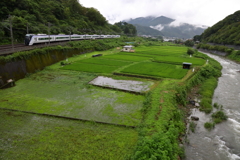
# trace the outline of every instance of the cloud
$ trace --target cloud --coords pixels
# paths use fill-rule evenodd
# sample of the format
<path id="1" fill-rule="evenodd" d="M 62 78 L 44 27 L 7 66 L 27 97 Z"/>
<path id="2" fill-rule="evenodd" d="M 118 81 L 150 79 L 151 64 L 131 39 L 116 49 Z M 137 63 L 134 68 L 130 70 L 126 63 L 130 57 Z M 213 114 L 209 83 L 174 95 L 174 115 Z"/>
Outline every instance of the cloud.
<path id="1" fill-rule="evenodd" d="M 118 22 L 127 19 L 140 17 L 151 16 L 160 16 L 162 15 L 170 18 L 175 19 L 179 22 L 185 22 L 193 24 L 199 24 L 211 26 L 212 25 L 223 19 L 230 14 L 232 14 L 239 9 L 240 4 L 240 0 L 206 0 L 116 0 L 112 1 L 106 0 L 80 0 L 81 4 L 86 7 L 93 7 L 99 10 L 107 19 L 111 23 Z"/>
<path id="2" fill-rule="evenodd" d="M 151 28 L 161 31 L 164 29 L 164 26 L 160 24 L 156 26 L 150 26 Z"/>

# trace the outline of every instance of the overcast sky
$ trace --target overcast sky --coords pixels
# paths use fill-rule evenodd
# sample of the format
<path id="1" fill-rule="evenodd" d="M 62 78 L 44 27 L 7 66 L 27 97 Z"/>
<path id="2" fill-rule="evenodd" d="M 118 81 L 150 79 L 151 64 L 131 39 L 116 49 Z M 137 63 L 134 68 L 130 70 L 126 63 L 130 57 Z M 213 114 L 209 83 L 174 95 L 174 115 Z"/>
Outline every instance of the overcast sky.
<path id="1" fill-rule="evenodd" d="M 142 17 L 149 16 L 160 16 L 162 15 L 176 20 L 179 22 L 186 22 L 192 24 L 204 25 L 211 26 L 223 19 L 230 14 L 233 14 L 235 11 L 240 10 L 240 0 L 79 0 L 80 4 L 81 4 L 85 7 L 93 7 L 97 9 L 107 19 L 109 23 L 113 23 L 132 18 Z"/>

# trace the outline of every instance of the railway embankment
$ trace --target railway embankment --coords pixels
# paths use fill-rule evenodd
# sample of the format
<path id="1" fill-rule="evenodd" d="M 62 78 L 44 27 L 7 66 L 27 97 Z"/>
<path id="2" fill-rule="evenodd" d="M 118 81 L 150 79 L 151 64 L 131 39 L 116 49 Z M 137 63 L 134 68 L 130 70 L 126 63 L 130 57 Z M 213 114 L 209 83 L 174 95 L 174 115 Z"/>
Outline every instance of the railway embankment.
<path id="1" fill-rule="evenodd" d="M 97 40 L 75 41 L 69 42 L 64 46 L 59 45 L 55 46 L 50 46 L 42 48 L 36 48 L 32 50 L 26 51 L 16 52 L 10 55 L 6 56 L 0 56 L 0 75 L 5 85 L 8 79 L 18 80 L 23 78 L 29 74 L 30 74 L 43 69 L 47 66 L 61 61 L 73 56 L 82 54 L 94 51 L 100 51 L 105 50 L 123 45 L 124 45 L 124 40 L 120 38 L 121 39 L 111 39 Z"/>

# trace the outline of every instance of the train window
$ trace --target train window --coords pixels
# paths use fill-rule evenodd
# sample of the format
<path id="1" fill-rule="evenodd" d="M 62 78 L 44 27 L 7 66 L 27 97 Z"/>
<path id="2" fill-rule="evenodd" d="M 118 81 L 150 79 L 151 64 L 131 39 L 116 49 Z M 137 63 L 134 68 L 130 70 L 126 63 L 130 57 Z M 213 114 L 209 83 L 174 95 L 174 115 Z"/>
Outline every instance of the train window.
<path id="1" fill-rule="evenodd" d="M 52 39 L 52 37 L 48 38 L 49 37 L 45 38 L 38 38 L 38 40 L 47 40 Z"/>
<path id="2" fill-rule="evenodd" d="M 68 39 L 70 37 L 56 37 L 56 39 Z"/>

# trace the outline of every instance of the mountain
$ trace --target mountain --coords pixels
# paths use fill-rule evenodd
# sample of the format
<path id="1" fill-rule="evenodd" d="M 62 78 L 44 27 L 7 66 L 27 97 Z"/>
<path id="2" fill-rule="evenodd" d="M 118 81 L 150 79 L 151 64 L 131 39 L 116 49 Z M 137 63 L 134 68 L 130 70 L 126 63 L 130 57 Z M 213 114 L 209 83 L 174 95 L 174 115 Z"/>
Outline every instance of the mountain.
<path id="1" fill-rule="evenodd" d="M 112 25 L 109 24 L 106 19 L 97 9 L 93 8 L 87 8 L 81 5 L 78 0 L 22 0 L 18 1 L 0 0 L 0 37 L 5 37 L 0 39 L 0 44 L 10 43 L 10 30 L 9 32 L 10 25 L 12 22 L 13 34 L 13 38 L 19 42 L 23 40 L 26 33 L 30 33 L 59 34 L 99 34 L 104 33 L 106 34 L 113 33 L 117 34 L 111 29 Z"/>
<path id="2" fill-rule="evenodd" d="M 235 12 L 235 13 L 228 16 L 211 27 L 210 27 L 204 31 L 204 33 L 199 37 L 201 37 L 201 41 L 216 43 L 221 44 L 229 44 L 240 45 L 240 10 L 238 11 Z"/>
<path id="3" fill-rule="evenodd" d="M 147 17 L 140 17 L 135 19 L 125 20 L 127 22 L 136 26 L 137 29 L 138 28 L 140 27 L 136 25 L 140 25 L 143 26 L 152 28 L 159 31 L 166 37 L 188 38 L 191 38 L 196 35 L 201 34 L 202 34 L 205 29 L 205 26 L 201 26 L 201 27 L 185 23 L 176 24 L 176 20 L 163 16 L 157 17 L 149 16 Z"/>
<path id="4" fill-rule="evenodd" d="M 138 25 L 138 24 L 133 25 L 135 26 L 137 30 L 137 34 L 139 35 L 143 35 L 158 36 L 163 36 L 163 33 L 162 32 L 155 29 L 150 28 L 150 27 Z"/>

